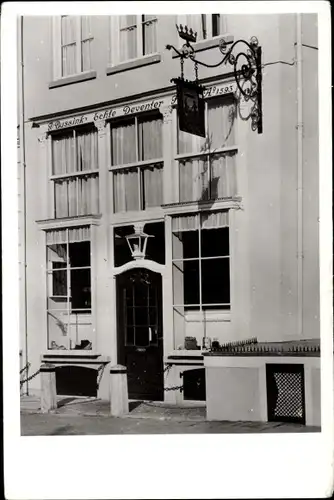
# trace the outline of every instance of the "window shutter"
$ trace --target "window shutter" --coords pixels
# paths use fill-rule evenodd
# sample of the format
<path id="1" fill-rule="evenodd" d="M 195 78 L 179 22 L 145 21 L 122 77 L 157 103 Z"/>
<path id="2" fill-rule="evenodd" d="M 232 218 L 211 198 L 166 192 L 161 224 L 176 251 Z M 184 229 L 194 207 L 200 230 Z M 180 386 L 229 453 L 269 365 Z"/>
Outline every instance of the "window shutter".
<path id="1" fill-rule="evenodd" d="M 110 64 L 114 66 L 115 65 L 116 65 L 120 62 L 119 59 L 120 48 L 119 44 L 120 36 L 120 27 L 119 16 L 110 16 Z"/>
<path id="2" fill-rule="evenodd" d="M 53 71 L 53 79 L 61 78 L 61 20 L 61 16 L 54 16 L 52 19 L 52 49 Z"/>

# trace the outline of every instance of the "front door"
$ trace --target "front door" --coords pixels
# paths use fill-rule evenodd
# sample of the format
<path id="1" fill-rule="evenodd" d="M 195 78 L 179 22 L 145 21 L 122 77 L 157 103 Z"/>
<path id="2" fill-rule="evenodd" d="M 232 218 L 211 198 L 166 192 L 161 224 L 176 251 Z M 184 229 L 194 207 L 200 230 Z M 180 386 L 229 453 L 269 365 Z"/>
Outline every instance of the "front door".
<path id="1" fill-rule="evenodd" d="M 129 399 L 145 400 L 163 400 L 163 346 L 162 323 L 162 284 L 161 275 L 145 269 L 134 269 L 117 276 L 117 303 L 118 325 L 118 362 L 127 367 Z"/>

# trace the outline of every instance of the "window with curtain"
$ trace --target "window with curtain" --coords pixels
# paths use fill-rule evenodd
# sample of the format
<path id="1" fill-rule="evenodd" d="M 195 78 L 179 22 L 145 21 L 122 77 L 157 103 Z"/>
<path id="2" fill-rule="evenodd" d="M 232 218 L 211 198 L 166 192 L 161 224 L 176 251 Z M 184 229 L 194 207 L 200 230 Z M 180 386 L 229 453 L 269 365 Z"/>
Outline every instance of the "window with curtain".
<path id="1" fill-rule="evenodd" d="M 163 173 L 162 130 L 162 116 L 154 114 L 141 117 L 134 117 L 111 124 L 111 172 L 113 185 L 114 205 L 114 212 L 122 212 L 136 210 L 144 210 L 150 207 L 160 206 L 163 202 Z"/>
<path id="2" fill-rule="evenodd" d="M 85 215 L 95 214 L 99 212 L 98 145 L 98 137 L 96 127 L 72 129 L 67 132 L 57 133 L 52 136 L 52 175 L 51 179 L 54 185 L 54 202 L 55 218 L 70 217 Z"/>
<path id="3" fill-rule="evenodd" d="M 90 226 L 48 231 L 46 232 L 47 254 L 47 306 L 48 328 L 48 349 L 92 349 L 91 292 L 91 259 Z"/>
<path id="4" fill-rule="evenodd" d="M 229 231 L 228 212 L 209 212 L 176 217 L 172 218 L 172 250 L 173 272 L 173 304 L 175 310 L 186 310 L 193 311 L 213 309 L 230 310 L 230 290 Z"/>
<path id="5" fill-rule="evenodd" d="M 179 202 L 204 201 L 234 196 L 236 192 L 236 155 L 237 151 L 235 133 L 236 104 L 233 98 L 225 97 L 221 98 L 213 98 L 205 102 L 206 137 L 204 138 L 178 130 L 178 152 L 177 156 L 179 172 Z"/>
<path id="6" fill-rule="evenodd" d="M 93 40 L 91 21 L 91 16 L 77 16 L 65 15 L 67 16 L 61 16 L 60 36 L 61 36 L 60 44 L 61 42 L 61 76 L 64 77 L 91 70 L 92 69 L 91 58 L 91 48 Z"/>
<path id="7" fill-rule="evenodd" d="M 192 28 L 194 32 L 197 32 L 197 41 L 205 40 L 217 36 L 227 33 L 226 22 L 226 16 L 219 14 L 190 14 L 188 15 L 181 15 L 177 16 L 177 24 L 185 26 Z"/>
<path id="8" fill-rule="evenodd" d="M 119 46 L 120 50 L 119 57 L 119 62 L 122 62 L 140 57 L 157 52 L 157 19 L 156 15 L 124 15 L 119 17 Z"/>

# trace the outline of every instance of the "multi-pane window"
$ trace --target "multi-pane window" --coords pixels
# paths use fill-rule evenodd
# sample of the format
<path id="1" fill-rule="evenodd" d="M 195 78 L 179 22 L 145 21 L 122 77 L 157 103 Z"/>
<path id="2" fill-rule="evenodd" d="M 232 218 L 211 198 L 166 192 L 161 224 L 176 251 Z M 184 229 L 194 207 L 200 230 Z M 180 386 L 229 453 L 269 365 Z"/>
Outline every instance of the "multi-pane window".
<path id="1" fill-rule="evenodd" d="M 96 127 L 90 128 L 79 128 L 64 132 L 56 133 L 52 135 L 52 180 L 54 184 L 54 194 L 55 218 L 68 217 L 98 213 L 99 207 L 98 166 L 98 137 Z"/>
<path id="2" fill-rule="evenodd" d="M 48 327 L 48 349 L 92 349 L 91 294 L 91 260 L 90 227 L 81 227 L 49 231 L 46 232 L 47 250 L 47 305 Z"/>
<path id="3" fill-rule="evenodd" d="M 178 130 L 178 152 L 177 157 L 179 169 L 179 202 L 202 201 L 230 197 L 236 195 L 236 180 L 235 163 L 237 149 L 235 145 L 235 122 L 236 110 L 233 98 L 224 97 L 220 98 L 212 98 L 205 103 L 206 138 L 203 138 Z"/>
<path id="4" fill-rule="evenodd" d="M 163 202 L 163 173 L 162 130 L 162 116 L 154 114 L 127 119 L 111 124 L 111 172 L 113 184 L 114 212 L 121 212 L 135 210 L 142 210 L 152 207 L 160 206 Z"/>
<path id="5" fill-rule="evenodd" d="M 133 59 L 157 52 L 157 17 L 154 15 L 122 15 L 119 20 L 119 45 L 120 51 L 119 58 L 119 62 L 121 62 Z"/>
<path id="6" fill-rule="evenodd" d="M 197 32 L 197 41 L 199 41 L 212 38 L 226 33 L 226 17 L 221 14 L 191 14 L 189 15 L 179 15 L 177 20 L 178 24 L 186 25 L 188 28 L 192 28 L 194 32 Z"/>
<path id="7" fill-rule="evenodd" d="M 65 16 L 61 16 L 61 72 L 62 77 L 68 76 L 87 71 L 92 70 L 91 59 L 91 47 L 93 39 L 91 24 L 91 16 L 75 16 L 67 15 Z"/>
<path id="8" fill-rule="evenodd" d="M 180 315 L 186 310 L 193 311 L 213 309 L 230 309 L 230 262 L 228 212 L 209 212 L 199 214 L 176 217 L 172 219 L 173 283 L 173 301 L 174 311 Z"/>

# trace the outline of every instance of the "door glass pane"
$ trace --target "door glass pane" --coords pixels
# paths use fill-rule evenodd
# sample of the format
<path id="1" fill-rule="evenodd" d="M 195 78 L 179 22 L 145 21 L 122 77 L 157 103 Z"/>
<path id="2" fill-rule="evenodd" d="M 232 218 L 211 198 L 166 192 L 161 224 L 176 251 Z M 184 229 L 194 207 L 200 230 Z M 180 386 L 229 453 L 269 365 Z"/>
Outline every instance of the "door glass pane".
<path id="1" fill-rule="evenodd" d="M 138 306 L 147 306 L 148 302 L 148 288 L 149 287 L 145 286 L 136 285 L 135 287 L 134 285 L 135 301 L 135 305 Z"/>
<path id="2" fill-rule="evenodd" d="M 145 327 L 136 327 L 135 332 L 135 345 L 139 347 L 142 346 L 148 346 L 149 344 L 149 329 L 146 325 Z"/>
<path id="3" fill-rule="evenodd" d="M 154 326 L 157 324 L 157 312 L 156 307 L 150 307 L 148 313 L 149 321 L 149 325 Z"/>
<path id="4" fill-rule="evenodd" d="M 128 326 L 126 330 L 126 344 L 129 345 L 134 345 L 134 327 L 132 326 Z"/>
<path id="5" fill-rule="evenodd" d="M 144 307 L 136 307 L 134 308 L 135 314 L 135 325 L 137 326 L 141 326 L 148 325 L 148 308 Z"/>

